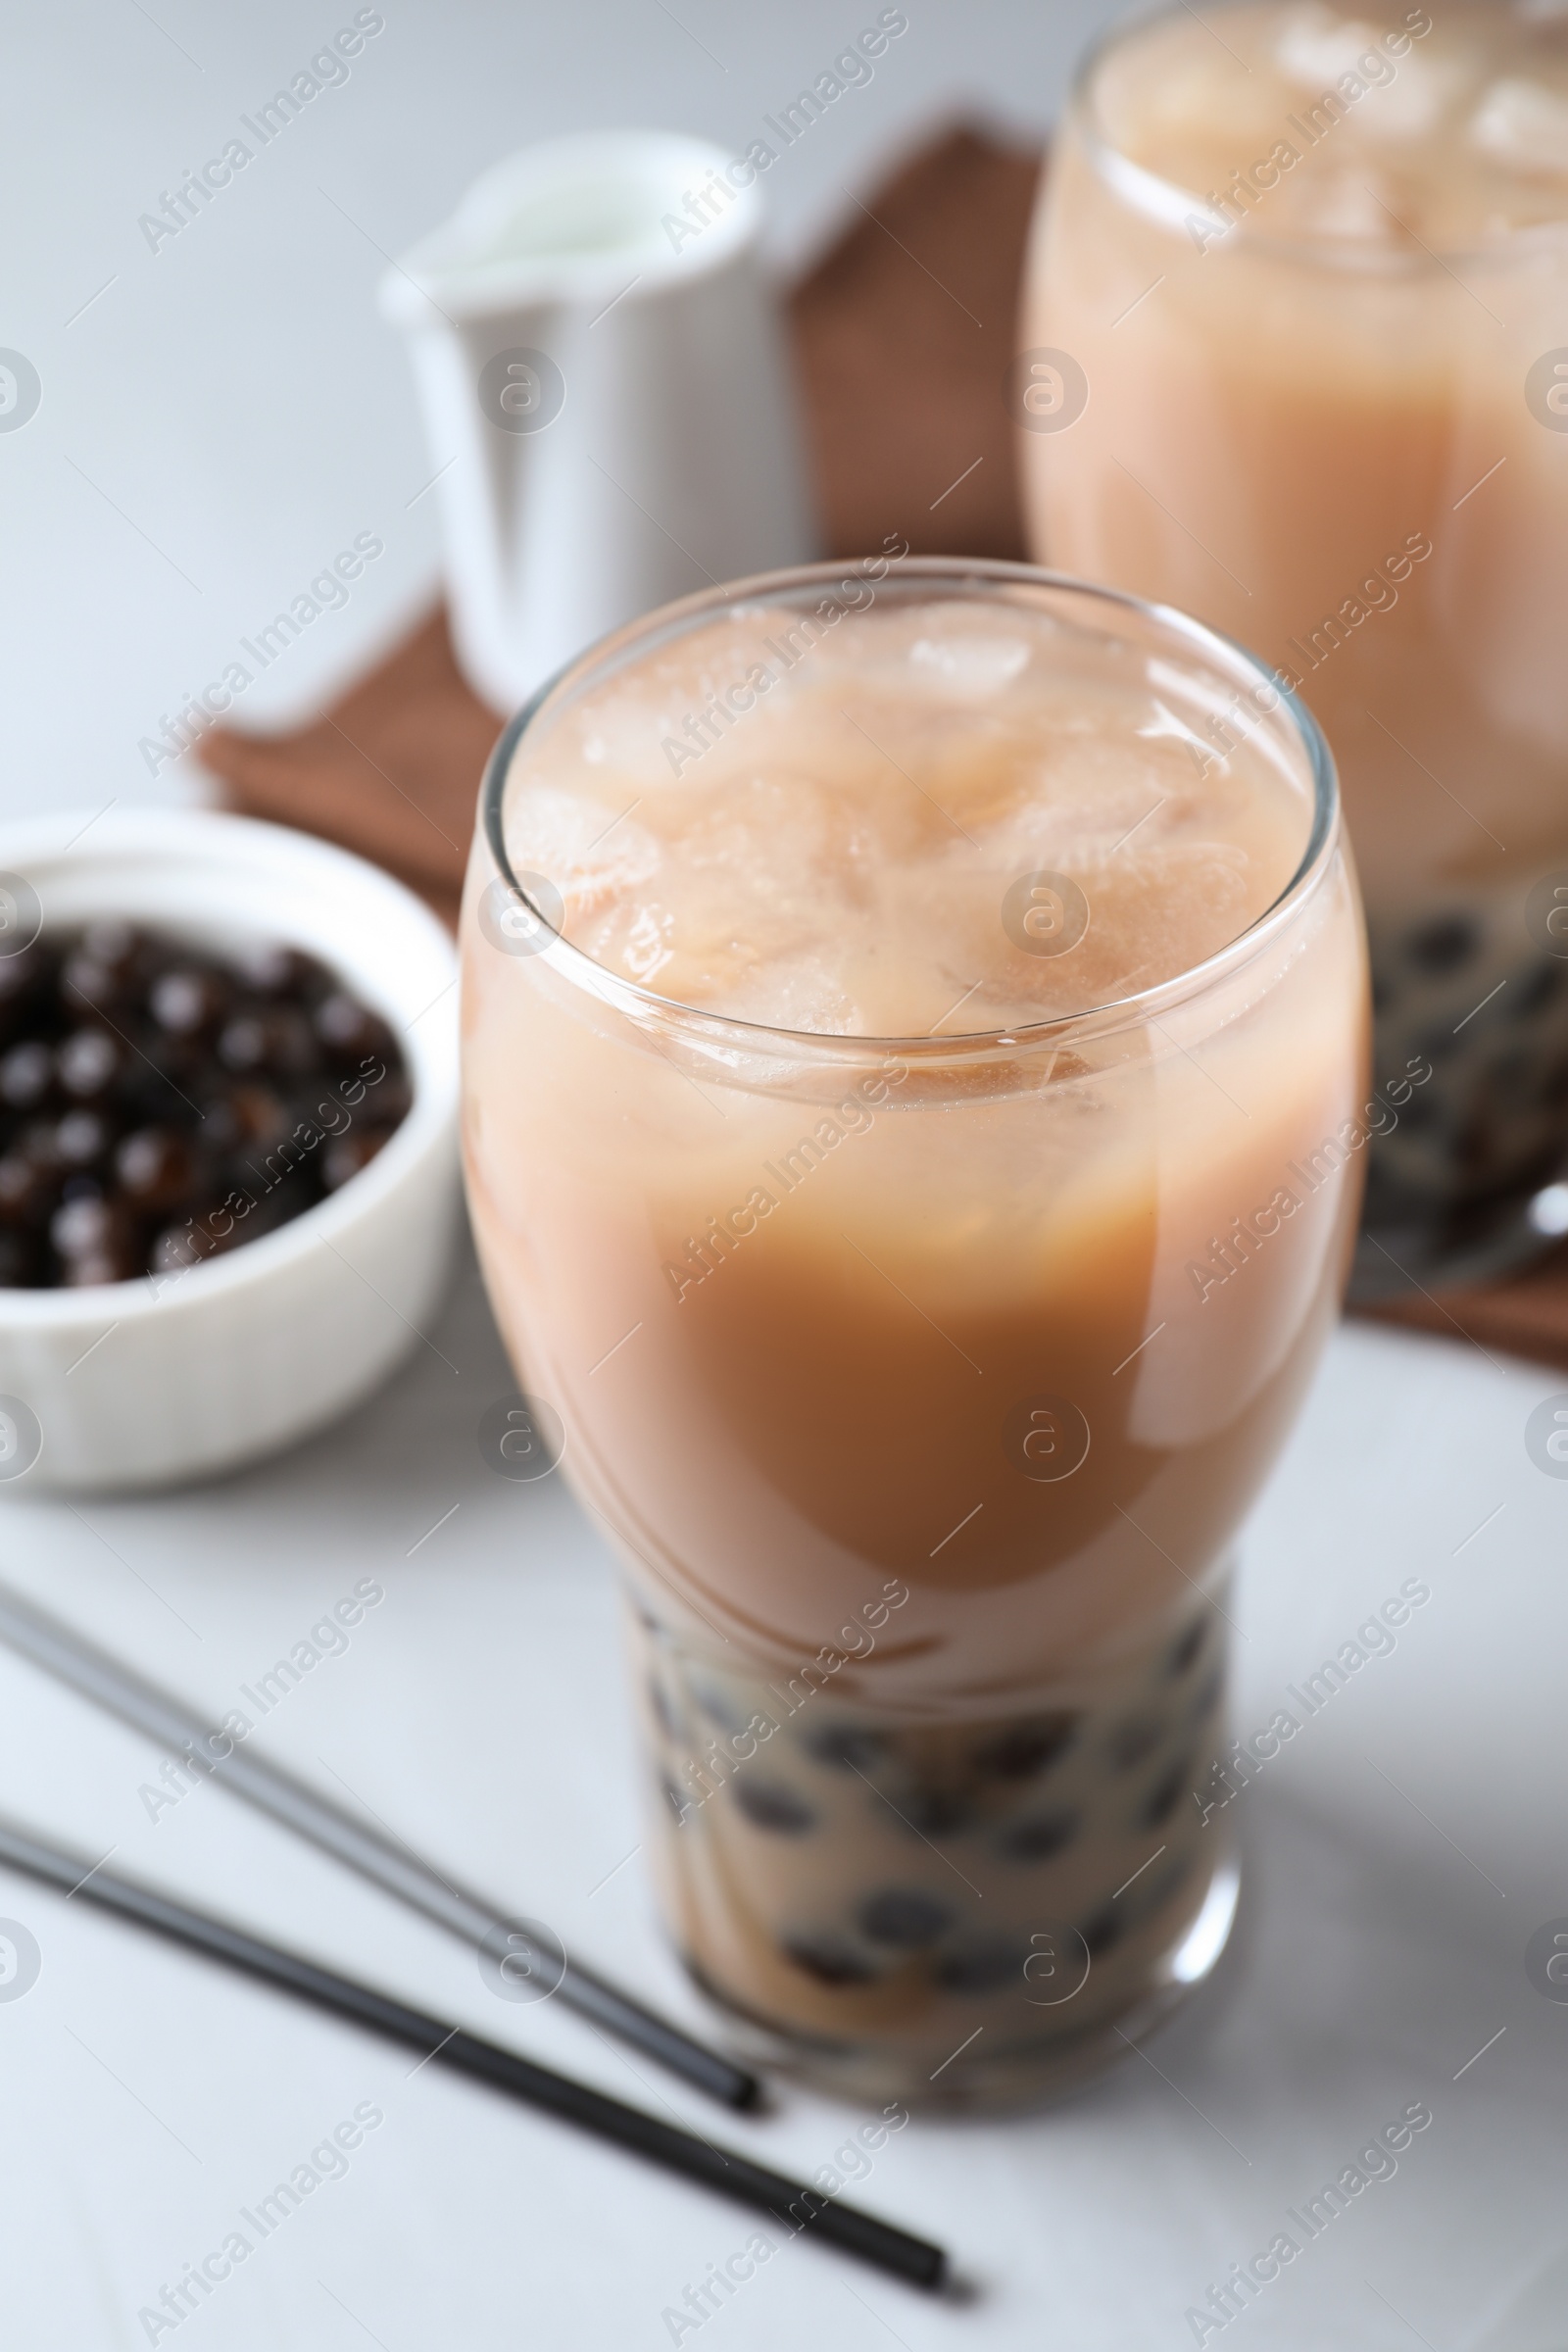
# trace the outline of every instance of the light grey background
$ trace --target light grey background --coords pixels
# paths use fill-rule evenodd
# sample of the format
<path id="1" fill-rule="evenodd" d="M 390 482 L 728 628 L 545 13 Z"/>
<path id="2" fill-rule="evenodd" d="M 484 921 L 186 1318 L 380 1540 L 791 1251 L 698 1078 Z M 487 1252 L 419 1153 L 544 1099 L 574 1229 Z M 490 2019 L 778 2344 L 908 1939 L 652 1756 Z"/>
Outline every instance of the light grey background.
<path id="1" fill-rule="evenodd" d="M 571 6 L 386 0 L 384 31 L 181 231 L 153 250 L 137 222 L 356 16 L 355 0 L 287 0 L 265 9 L 180 0 L 64 0 L 41 10 L 10 0 L 1 184 L 6 227 L 0 347 L 21 350 L 40 373 L 43 403 L 27 426 L 0 437 L 0 638 L 9 689 L 0 711 L 0 813 L 179 795 L 198 786 L 137 749 L 362 530 L 381 536 L 387 553 L 244 694 L 234 715 L 246 725 L 276 724 L 310 710 L 430 598 L 437 574 L 436 501 L 401 342 L 376 315 L 373 287 L 387 261 L 444 216 L 477 172 L 524 141 L 578 128 L 642 124 L 689 130 L 739 149 L 879 11 L 836 0 L 798 0 L 786 10 L 697 0 L 572 0 Z M 765 176 L 779 269 L 799 268 L 892 159 L 931 126 L 966 113 L 1027 139 L 1048 126 L 1081 42 L 1114 12 L 1090 0 L 913 5 L 908 30 Z"/>
<path id="2" fill-rule="evenodd" d="M 1201 2009 L 1091 2095 L 1049 2117 L 985 2128 L 918 2124 L 888 2146 L 860 2200 L 947 2241 L 982 2292 L 967 2310 L 933 2306 L 807 2244 L 783 2252 L 700 2330 L 703 2349 L 973 2345 L 1097 2352 L 1192 2343 L 1184 2312 L 1410 2099 L 1430 2102 L 1434 2127 L 1233 2328 L 1255 2346 L 1549 2352 L 1565 2296 L 1536 2289 L 1537 2322 L 1502 2319 L 1561 2237 L 1567 2014 L 1525 1981 L 1527 1936 L 1568 1906 L 1563 1841 L 1564 1484 L 1531 1466 L 1523 1426 L 1555 1378 L 1466 1347 L 1352 1330 L 1337 1339 L 1301 1428 L 1245 1544 L 1237 1721 L 1249 1729 L 1409 1576 L 1433 1591 L 1391 1655 L 1367 1666 L 1239 1806 L 1251 1873 L 1239 1944 Z M 154 255 L 136 221 L 355 11 L 106 0 L 8 12 L 0 344 L 28 354 L 44 383 L 37 416 L 0 441 L 0 814 L 189 793 L 190 777 L 147 771 L 136 743 L 361 530 L 379 532 L 387 553 L 243 700 L 247 724 L 306 711 L 433 592 L 436 519 L 404 358 L 371 305 L 382 262 L 444 213 L 477 171 L 527 138 L 583 124 L 653 122 L 740 143 L 877 12 L 714 5 L 385 6 L 385 32 L 201 218 Z M 115 2352 L 151 2340 L 136 2313 L 366 2098 L 386 2123 L 176 2333 L 182 2352 L 667 2345 L 662 2310 L 751 2233 L 750 2218 L 362 2037 L 0 1874 L 0 1904 L 42 1947 L 38 1984 L 0 2010 L 0 2327 L 28 2352 Z M 479 1460 L 475 1425 L 510 1382 L 471 1271 L 397 1383 L 343 1429 L 247 1477 L 163 1500 L 69 1505 L 0 1496 L 0 1570 L 191 1695 L 219 1709 L 367 1575 L 387 1598 L 257 1734 L 262 1743 L 678 2010 L 692 2007 L 652 1917 L 606 1555 L 560 1484 L 509 1486 Z M 138 1791 L 160 1759 L 0 1653 L 0 1805 L 140 1873 L 791 2168 L 823 2163 L 858 2118 L 792 2093 L 772 2123 L 728 2126 L 561 2013 L 499 2005 L 461 1951 L 204 1786 L 152 1821 Z M 1070 57 L 1104 9 L 913 2 L 909 33 L 767 177 L 780 267 L 797 267 L 899 149 L 960 110 L 1031 135 L 1052 120 Z"/>

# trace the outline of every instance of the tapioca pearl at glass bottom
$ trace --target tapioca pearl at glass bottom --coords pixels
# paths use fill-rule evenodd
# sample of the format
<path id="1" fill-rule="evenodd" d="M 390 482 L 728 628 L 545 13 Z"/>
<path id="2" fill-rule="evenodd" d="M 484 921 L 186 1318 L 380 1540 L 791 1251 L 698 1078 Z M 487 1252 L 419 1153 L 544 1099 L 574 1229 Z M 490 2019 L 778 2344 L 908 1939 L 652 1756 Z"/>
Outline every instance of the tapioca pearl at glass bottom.
<path id="1" fill-rule="evenodd" d="M 975 1818 L 975 1806 L 967 1795 L 956 1789 L 928 1788 L 909 1793 L 898 1807 L 906 1832 L 929 1839 L 956 1835 L 967 1829 Z"/>
<path id="2" fill-rule="evenodd" d="M 885 1734 L 855 1724 L 814 1726 L 801 1732 L 801 1743 L 818 1763 L 848 1771 L 870 1771 L 887 1755 L 889 1740 Z"/>
<path id="3" fill-rule="evenodd" d="M 1140 1827 L 1151 1830 L 1162 1827 L 1174 1811 L 1189 1784 L 1193 1767 L 1193 1756 L 1188 1752 L 1157 1782 L 1148 1797 L 1138 1816 Z"/>
<path id="4" fill-rule="evenodd" d="M 789 1837 L 803 1836 L 819 1826 L 817 1813 L 805 1797 L 786 1785 L 741 1769 L 726 1786 L 738 1809 L 755 1828 Z"/>
<path id="5" fill-rule="evenodd" d="M 890 1888 L 871 1895 L 860 1907 L 857 1920 L 861 1933 L 872 1942 L 905 1950 L 919 1950 L 935 1942 L 953 1925 L 953 1907 L 920 1890 Z"/>
<path id="6" fill-rule="evenodd" d="M 1074 1712 L 1063 1710 L 1014 1723 L 980 1743 L 971 1751 L 974 1767 L 982 1776 L 1004 1782 L 1012 1782 L 1033 1778 L 1043 1773 L 1072 1745 L 1081 1718 Z"/>
<path id="7" fill-rule="evenodd" d="M 1166 1734 L 1167 1726 L 1161 1718 L 1149 1714 L 1140 1714 L 1126 1719 L 1114 1729 L 1106 1744 L 1106 1751 L 1112 1768 L 1117 1771 L 1128 1770 L 1147 1759 L 1158 1747 Z"/>
<path id="8" fill-rule="evenodd" d="M 1076 1812 L 1058 1811 L 1024 1819 L 1004 1829 L 997 1841 L 998 1851 L 1010 1860 L 1040 1861 L 1052 1858 L 1065 1848 L 1078 1833 L 1081 1818 Z"/>
<path id="9" fill-rule="evenodd" d="M 690 1688 L 700 1710 L 723 1730 L 733 1734 L 744 1732 L 752 1720 L 754 1711 L 710 1676 L 692 1680 Z"/>
<path id="10" fill-rule="evenodd" d="M 1013 1937 L 967 1946 L 945 1955 L 935 1964 L 934 1979 L 944 1990 L 964 1994 L 992 1994 L 1002 1991 L 1010 1984 L 1023 1984 L 1023 1968 L 1031 1949 L 1026 1938 Z"/>
<path id="11" fill-rule="evenodd" d="M 658 1676 L 649 1675 L 647 1685 L 651 1707 L 661 1730 L 672 1741 L 678 1740 L 681 1735 L 681 1726 L 668 1691 Z"/>
<path id="12" fill-rule="evenodd" d="M 1211 1628 L 1209 1618 L 1205 1615 L 1194 1619 L 1178 1637 L 1167 1657 L 1165 1671 L 1172 1681 L 1182 1679 L 1195 1665 L 1209 1637 Z"/>
<path id="13" fill-rule="evenodd" d="M 870 1960 L 846 1939 L 808 1931 L 786 1936 L 780 1947 L 787 1959 L 822 1985 L 839 1988 L 859 1987 L 874 1983 L 880 1972 Z"/>
<path id="14" fill-rule="evenodd" d="M 1225 1682 L 1224 1666 L 1215 1666 L 1204 1679 L 1194 1695 L 1187 1720 L 1194 1724 L 1200 1722 L 1217 1704 L 1222 1694 Z"/>

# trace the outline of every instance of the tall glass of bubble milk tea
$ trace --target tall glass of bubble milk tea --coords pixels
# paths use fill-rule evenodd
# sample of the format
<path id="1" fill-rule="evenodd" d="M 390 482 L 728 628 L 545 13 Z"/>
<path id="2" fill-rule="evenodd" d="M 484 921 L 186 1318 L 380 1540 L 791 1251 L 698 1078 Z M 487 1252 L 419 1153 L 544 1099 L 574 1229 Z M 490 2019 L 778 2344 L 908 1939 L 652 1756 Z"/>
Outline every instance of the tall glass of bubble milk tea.
<path id="1" fill-rule="evenodd" d="M 1125 2047 L 1213 1966 L 1238 1895 L 1224 1794 L 1228 1547 L 1290 1428 L 1341 1298 L 1369 1126 L 1363 937 L 1326 747 L 1307 711 L 1235 646 L 1178 614 L 1020 566 L 881 561 L 770 575 L 677 604 L 591 650 L 508 728 L 487 776 L 463 918 L 466 1174 L 485 1277 L 542 1450 L 553 1449 L 623 1567 L 654 1860 L 668 1928 L 688 1968 L 748 2047 L 851 2094 L 981 2104 L 1060 2090 Z"/>
<path id="2" fill-rule="evenodd" d="M 1034 554 L 1147 596 L 1171 599 L 1253 647 L 1320 719 L 1340 768 L 1371 929 L 1377 1080 L 1415 1088 L 1396 1124 L 1374 1144 L 1356 1289 L 1364 1294 L 1518 1263 L 1568 1225 L 1568 10 L 1553 0 L 1414 8 L 1249 0 L 1145 18 L 1090 58 L 1055 152 L 1029 257 L 1016 399 Z"/>

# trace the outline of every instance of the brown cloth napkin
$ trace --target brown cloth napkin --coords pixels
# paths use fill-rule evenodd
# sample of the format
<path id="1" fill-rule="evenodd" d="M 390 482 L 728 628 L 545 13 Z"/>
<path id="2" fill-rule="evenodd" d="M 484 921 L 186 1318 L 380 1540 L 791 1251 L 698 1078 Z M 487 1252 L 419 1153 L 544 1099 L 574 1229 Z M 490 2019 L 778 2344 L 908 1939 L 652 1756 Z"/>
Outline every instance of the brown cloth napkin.
<path id="1" fill-rule="evenodd" d="M 794 291 L 789 314 L 827 551 L 854 558 L 901 534 L 915 553 L 1025 558 L 1012 427 L 1004 403 L 1024 250 L 1041 159 L 961 127 L 916 154 L 856 213 L 847 231 Z M 267 738 L 217 727 L 204 736 L 200 755 L 232 808 L 333 839 L 391 868 L 455 923 L 480 773 L 503 719 L 480 703 L 457 671 L 444 613 L 439 609 L 317 722 L 293 734 Z M 1520 1279 L 1380 1306 L 1377 1317 L 1568 1366 L 1568 1248 Z"/>
<path id="2" fill-rule="evenodd" d="M 296 733 L 267 737 L 217 726 L 202 737 L 199 757 L 221 782 L 225 805 L 238 811 L 317 833 L 389 868 L 428 901 L 455 929 L 480 776 L 503 720 L 476 698 L 457 669 L 444 610 L 439 608 L 321 717 Z"/>
<path id="3" fill-rule="evenodd" d="M 1535 1262 L 1525 1273 L 1490 1284 L 1447 1288 L 1438 1294 L 1424 1292 L 1353 1310 L 1365 1318 L 1422 1330 L 1493 1350 L 1568 1368 L 1568 1248 L 1559 1248 Z"/>

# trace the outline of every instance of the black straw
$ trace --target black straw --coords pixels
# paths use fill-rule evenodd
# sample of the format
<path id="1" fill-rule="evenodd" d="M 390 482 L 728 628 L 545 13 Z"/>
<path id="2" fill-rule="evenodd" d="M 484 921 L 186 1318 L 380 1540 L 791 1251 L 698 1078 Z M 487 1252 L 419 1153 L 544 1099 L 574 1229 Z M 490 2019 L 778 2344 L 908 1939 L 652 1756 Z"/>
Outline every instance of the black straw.
<path id="1" fill-rule="evenodd" d="M 875 2268 L 924 2288 L 940 2287 L 948 2272 L 945 2250 L 598 2091 L 266 1941 L 0 1823 L 0 1862 L 418 2051 L 424 2060 L 466 2074 L 745 2205 L 766 2211 L 791 2230 L 806 2229 Z"/>
<path id="2" fill-rule="evenodd" d="M 458 1886 L 408 1846 L 360 1822 L 319 1791 L 231 1739 L 224 1752 L 215 1755 L 211 1734 L 187 1703 L 138 1676 L 66 1625 L 0 1585 L 0 1640 L 73 1689 L 210 1773 L 212 1778 L 478 1949 L 505 1947 L 511 1923 L 485 1898 Z M 564 1952 L 558 1939 L 529 1931 L 557 1967 L 561 2000 L 723 2103 L 743 2111 L 760 2105 L 761 2088 L 755 2075 L 703 2044 Z"/>

